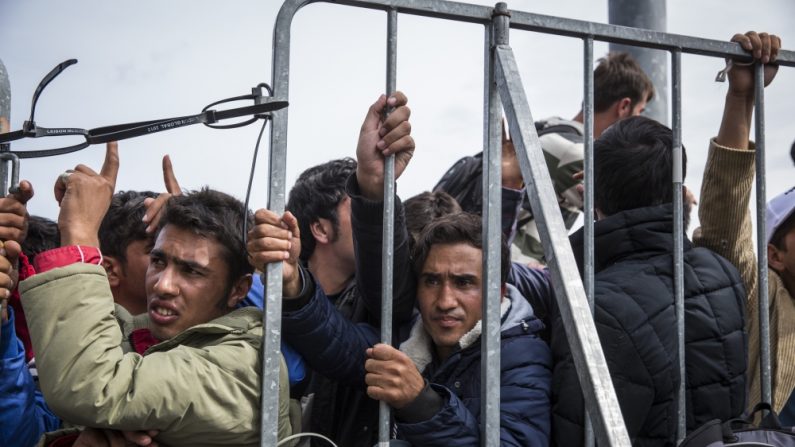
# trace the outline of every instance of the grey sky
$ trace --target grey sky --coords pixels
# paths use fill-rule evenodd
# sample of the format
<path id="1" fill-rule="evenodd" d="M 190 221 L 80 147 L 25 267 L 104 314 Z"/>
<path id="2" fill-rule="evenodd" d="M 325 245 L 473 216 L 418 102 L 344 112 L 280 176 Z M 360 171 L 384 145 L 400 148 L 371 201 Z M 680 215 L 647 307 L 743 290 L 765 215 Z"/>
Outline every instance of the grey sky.
<path id="1" fill-rule="evenodd" d="M 37 107 L 36 121 L 45 127 L 91 127 L 198 113 L 203 106 L 218 99 L 243 94 L 259 82 L 270 82 L 272 28 L 280 1 L 159 1 L 116 2 L 81 0 L 68 2 L 3 0 L 0 4 L 0 56 L 8 70 L 12 89 L 12 129 L 18 129 L 29 112 L 31 94 L 41 77 L 59 62 L 69 58 L 80 59 L 45 90 Z M 337 5 L 314 4 L 299 12 L 293 24 L 287 187 L 303 169 L 334 157 L 353 156 L 359 127 L 366 110 L 384 88 L 385 14 Z M 430 188 L 456 159 L 481 150 L 483 27 L 408 16 L 399 16 L 398 87 L 409 95 L 417 152 L 397 190 L 403 198 Z M 243 198 L 258 125 L 223 131 L 196 126 L 120 142 L 122 168 L 117 188 L 163 190 L 160 163 L 163 154 L 170 153 L 182 187 L 192 189 L 207 184 Z M 514 31 L 511 37 L 535 119 L 554 115 L 573 117 L 581 102 L 581 44 L 579 40 Z M 795 48 L 795 4 L 790 0 L 759 0 L 753 8 L 747 0 L 668 0 L 668 32 L 727 40 L 735 31 L 766 30 L 782 35 L 785 48 Z M 716 133 L 726 85 L 713 82 L 722 60 L 684 55 L 683 60 L 683 135 L 689 158 L 687 185 L 698 192 L 708 138 Z M 774 85 L 767 90 L 768 194 L 772 195 L 793 185 L 793 165 L 787 154 L 795 136 L 790 105 L 795 95 L 795 70 L 783 69 Z M 52 198 L 52 185 L 57 174 L 82 162 L 98 170 L 105 147 L 93 146 L 81 152 L 57 158 L 22 160 L 22 177 L 33 181 L 37 194 L 29 206 L 30 213 L 56 218 L 57 206 Z M 509 2 L 509 8 L 606 23 L 607 2 L 588 0 L 529 0 Z M 252 208 L 265 206 L 267 195 L 267 145 L 263 143 L 252 195 Z M 597 43 L 594 55 L 604 55 L 608 45 Z"/>

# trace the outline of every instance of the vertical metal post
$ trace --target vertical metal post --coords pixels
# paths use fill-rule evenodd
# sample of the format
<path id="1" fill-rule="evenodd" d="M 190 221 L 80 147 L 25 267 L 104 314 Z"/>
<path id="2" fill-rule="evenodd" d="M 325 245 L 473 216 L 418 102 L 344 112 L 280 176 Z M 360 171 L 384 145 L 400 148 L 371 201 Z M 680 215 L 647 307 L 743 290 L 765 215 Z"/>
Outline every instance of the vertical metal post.
<path id="1" fill-rule="evenodd" d="M 507 44 L 509 32 L 509 14 L 506 2 L 496 3 L 492 16 L 491 26 L 486 28 L 486 52 L 485 56 L 484 91 L 486 106 L 484 137 L 485 139 L 482 175 L 483 208 L 482 212 L 483 226 L 483 268 L 484 276 L 482 298 L 481 375 L 481 447 L 498 447 L 500 443 L 500 375 L 501 367 L 500 350 L 501 252 L 501 170 L 502 142 L 501 107 L 495 78 L 494 55 L 496 45 Z"/>
<path id="2" fill-rule="evenodd" d="M 382 278 L 381 341 L 386 344 L 392 344 L 393 296 L 394 229 L 395 165 L 394 155 L 390 155 L 385 159 L 384 174 L 384 203 L 382 249 Z M 387 14 L 386 88 L 386 92 L 388 96 L 394 93 L 396 89 L 397 35 L 397 10 L 391 8 Z M 391 416 L 389 406 L 382 400 L 379 404 L 379 447 L 385 447 L 389 446 Z"/>
<path id="3" fill-rule="evenodd" d="M 260 423 L 261 434 L 260 447 L 272 447 L 278 444 L 279 389 L 280 385 L 279 378 L 281 358 L 280 346 L 281 340 L 282 292 L 282 263 L 272 263 L 267 265 L 263 280 L 265 293 L 263 308 L 262 370 Z M 288 118 L 288 109 L 273 111 L 270 129 L 270 141 L 267 208 L 279 214 L 283 213 L 285 204 L 286 187 L 285 183 Z M 275 98 L 288 100 L 289 91 L 290 23 L 295 12 L 301 5 L 296 5 L 294 9 L 282 8 L 277 17 L 273 39 L 273 52 L 272 79 Z"/>
<path id="4" fill-rule="evenodd" d="M 756 165 L 756 195 L 757 217 L 757 237 L 758 285 L 760 337 L 761 400 L 772 404 L 770 342 L 769 301 L 768 290 L 767 240 L 766 229 L 766 180 L 765 157 L 765 127 L 764 104 L 764 65 L 759 61 L 755 66 L 755 115 Z"/>
<path id="5" fill-rule="evenodd" d="M 10 85 L 8 73 L 1 59 L 0 62 L 0 133 L 4 133 L 10 131 L 10 114 L 11 94 Z M 8 170 L 7 163 L 0 163 L 0 196 L 5 197 L 8 192 Z M 0 152 L 5 152 L 10 150 L 8 144 L 0 144 Z"/>
<path id="6" fill-rule="evenodd" d="M 583 106 L 584 118 L 584 238 L 585 242 L 584 251 L 584 287 L 591 313 L 594 311 L 594 277 L 595 273 L 594 260 L 594 192 L 593 188 L 594 178 L 594 157 L 593 148 L 594 144 L 593 131 L 594 106 L 593 47 L 593 37 L 589 36 L 584 39 L 583 67 L 584 71 L 584 102 Z M 585 437 L 584 442 L 586 447 L 591 447 L 595 445 L 595 440 L 590 416 L 586 406 L 585 415 Z"/>
<path id="7" fill-rule="evenodd" d="M 683 174 L 681 128 L 681 51 L 676 50 L 671 53 L 672 57 L 672 98 L 673 112 L 672 116 L 673 144 L 673 171 L 672 175 L 673 187 L 674 267 L 674 282 L 679 371 L 679 385 L 677 393 L 677 440 L 681 441 L 686 435 L 686 386 L 687 380 L 685 362 L 685 315 L 684 292 L 683 255 L 684 227 L 683 208 Z"/>
<path id="8" fill-rule="evenodd" d="M 631 54 L 650 78 L 656 89 L 655 99 L 646 108 L 645 115 L 662 123 L 667 123 L 668 116 L 667 97 L 667 58 L 664 51 L 634 46 L 610 43 L 610 51 L 624 51 Z M 666 32 L 667 25 L 666 6 L 666 0 L 609 0 L 609 23 L 613 24 Z"/>
<path id="9" fill-rule="evenodd" d="M 591 411 L 595 435 L 600 445 L 616 447 L 631 446 L 603 351 L 598 340 L 598 336 L 567 235 L 541 147 L 513 53 L 509 46 L 497 46 L 496 51 L 496 78 L 523 177 L 525 181 L 534 216 L 538 219 L 541 239 L 551 275 L 557 301 L 579 380 L 585 397 L 585 404 Z"/>

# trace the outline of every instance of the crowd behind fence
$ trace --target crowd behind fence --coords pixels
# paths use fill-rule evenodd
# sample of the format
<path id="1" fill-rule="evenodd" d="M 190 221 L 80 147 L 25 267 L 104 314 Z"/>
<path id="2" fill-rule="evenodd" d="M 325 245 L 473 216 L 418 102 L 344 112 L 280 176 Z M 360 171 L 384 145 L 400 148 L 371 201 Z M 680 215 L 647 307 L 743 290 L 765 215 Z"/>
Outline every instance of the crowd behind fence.
<path id="1" fill-rule="evenodd" d="M 675 239 L 674 255 L 675 289 L 680 376 L 684 378 L 684 324 L 682 184 L 681 59 L 682 53 L 721 58 L 748 56 L 737 44 L 686 36 L 509 10 L 505 3 L 498 3 L 494 8 L 441 0 L 350 0 L 328 2 L 387 12 L 386 93 L 395 91 L 398 14 L 407 14 L 484 25 L 484 110 L 483 207 L 484 241 L 500 240 L 500 198 L 497 180 L 500 176 L 500 122 L 503 108 L 519 153 L 519 161 L 534 215 L 537 219 L 556 294 L 566 328 L 596 439 L 600 445 L 630 445 L 592 318 L 594 283 L 593 220 L 585 218 L 585 270 L 581 281 L 545 165 L 533 119 L 508 39 L 510 29 L 566 36 L 583 40 L 584 83 L 585 167 L 585 216 L 593 216 L 593 42 L 600 41 L 667 51 L 672 59 L 672 126 L 674 134 L 674 162 L 673 183 Z M 488 244 L 484 254 L 484 326 L 482 350 L 483 446 L 499 446 L 499 300 L 499 244 Z M 770 401 L 769 325 L 767 321 L 767 271 L 765 227 L 765 175 L 764 106 L 762 64 L 757 64 L 756 77 L 757 234 L 762 353 L 763 400 Z M 270 265 L 267 270 L 263 386 L 277 382 L 281 316 L 281 265 Z M 287 0 L 278 14 L 273 37 L 273 86 L 275 99 L 289 99 L 291 22 L 295 14 L 313 0 Z M 268 208 L 278 213 L 284 210 L 288 110 L 274 111 L 271 138 Z M 393 233 L 394 160 L 388 160 L 385 182 L 384 235 L 382 341 L 389 342 L 392 331 L 390 313 L 392 274 L 390 259 Z M 262 446 L 276 445 L 277 394 L 265 394 L 262 403 Z M 685 381 L 680 379 L 677 398 L 679 403 L 678 440 L 685 436 Z M 382 402 L 379 445 L 387 445 L 389 437 L 389 409 Z M 780 51 L 777 62 L 783 66 L 795 66 L 795 52 Z"/>

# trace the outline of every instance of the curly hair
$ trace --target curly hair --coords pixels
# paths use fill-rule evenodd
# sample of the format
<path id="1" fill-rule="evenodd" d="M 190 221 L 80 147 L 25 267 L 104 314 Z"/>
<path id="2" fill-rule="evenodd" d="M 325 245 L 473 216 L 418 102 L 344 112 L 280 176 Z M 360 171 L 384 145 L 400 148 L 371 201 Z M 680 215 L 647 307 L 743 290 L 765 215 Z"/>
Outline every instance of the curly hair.
<path id="1" fill-rule="evenodd" d="M 337 214 L 337 206 L 346 198 L 345 185 L 349 176 L 356 172 L 357 162 L 351 158 L 343 158 L 324 163 L 310 168 L 301 173 L 289 194 L 286 208 L 297 218 L 301 236 L 301 248 L 300 259 L 305 262 L 309 259 L 314 251 L 316 243 L 311 231 L 311 225 L 321 219 L 329 219 L 335 231 L 335 235 L 339 233 L 339 218 Z"/>

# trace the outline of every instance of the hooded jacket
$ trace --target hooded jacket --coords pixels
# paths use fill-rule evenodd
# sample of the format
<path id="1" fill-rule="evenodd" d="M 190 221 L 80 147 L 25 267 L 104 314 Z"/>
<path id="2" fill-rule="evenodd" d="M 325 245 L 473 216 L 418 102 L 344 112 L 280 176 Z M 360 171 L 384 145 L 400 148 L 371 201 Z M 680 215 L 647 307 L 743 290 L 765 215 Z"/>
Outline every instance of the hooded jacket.
<path id="1" fill-rule="evenodd" d="M 674 446 L 676 442 L 677 407 L 675 399 L 679 378 L 673 284 L 673 241 L 672 206 L 668 204 L 620 212 L 595 223 L 595 322 L 630 438 L 635 446 Z M 745 405 L 747 340 L 744 330 L 744 312 L 745 290 L 738 272 L 729 262 L 707 249 L 695 247 L 685 239 L 684 256 L 685 329 L 687 380 L 686 388 L 687 426 L 692 429 L 715 417 L 724 420 L 741 415 Z M 553 375 L 553 419 L 554 441 L 559 447 L 582 445 L 583 423 L 583 399 L 561 321 L 558 314 L 552 320 L 552 348 L 555 364 Z M 582 259 L 582 230 L 571 237 L 576 259 Z"/>
<path id="2" fill-rule="evenodd" d="M 58 416 L 71 423 L 101 428 L 132 430 L 160 430 L 156 440 L 163 445 L 220 446 L 259 446 L 260 350 L 262 331 L 262 312 L 253 308 L 240 309 L 201 325 L 193 326 L 172 338 L 149 347 L 143 355 L 129 351 L 128 331 L 136 324 L 123 309 L 114 306 L 105 271 L 101 266 L 77 263 L 35 275 L 19 285 L 36 353 L 41 388 L 47 403 Z M 288 410 L 286 369 L 282 361 L 281 388 L 286 395 L 280 396 L 280 438 L 290 433 Z"/>
<path id="3" fill-rule="evenodd" d="M 550 375 L 551 361 L 549 348 L 537 335 L 543 324 L 533 316 L 531 306 L 512 286 L 508 286 L 510 291 L 502 306 L 503 314 L 501 330 L 501 445 L 548 446 L 549 429 Z M 462 338 L 457 350 L 443 362 L 434 362 L 431 341 L 418 318 L 407 341 L 400 346 L 415 362 L 435 392 L 442 397 L 442 406 L 430 419 L 413 424 L 397 422 L 398 437 L 418 446 L 479 445 L 480 383 L 480 323 Z M 379 342 L 377 329 L 367 324 L 354 324 L 342 317 L 318 287 L 314 287 L 313 296 L 299 310 L 285 314 L 283 327 L 291 329 L 284 334 L 299 352 L 314 351 L 305 357 L 311 367 L 329 378 L 364 388 L 366 349 Z"/>

